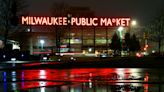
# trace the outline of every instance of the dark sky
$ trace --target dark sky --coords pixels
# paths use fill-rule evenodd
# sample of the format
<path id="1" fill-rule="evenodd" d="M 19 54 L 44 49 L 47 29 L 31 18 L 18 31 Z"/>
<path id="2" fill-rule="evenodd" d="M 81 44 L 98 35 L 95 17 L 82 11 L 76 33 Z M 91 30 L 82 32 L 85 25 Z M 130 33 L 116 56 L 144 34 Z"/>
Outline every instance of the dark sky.
<path id="1" fill-rule="evenodd" d="M 119 16 L 119 17 L 124 16 L 128 16 L 133 18 L 137 20 L 142 23 L 145 23 L 152 19 L 153 17 L 157 15 L 157 13 L 163 8 L 164 10 L 164 0 L 27 0 L 27 1 L 29 5 L 29 9 L 30 15 L 40 15 L 38 16 L 51 15 L 50 10 L 53 4 L 53 2 L 63 2 L 69 4 L 67 5 L 79 6 L 90 7 L 91 9 L 91 10 L 95 11 L 96 15 L 99 16 Z"/>

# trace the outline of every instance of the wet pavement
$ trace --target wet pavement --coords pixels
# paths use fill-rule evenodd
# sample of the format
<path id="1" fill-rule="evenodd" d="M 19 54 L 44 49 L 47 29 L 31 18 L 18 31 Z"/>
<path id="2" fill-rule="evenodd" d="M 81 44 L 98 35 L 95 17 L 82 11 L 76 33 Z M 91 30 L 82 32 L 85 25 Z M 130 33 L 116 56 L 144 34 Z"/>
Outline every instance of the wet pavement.
<path id="1" fill-rule="evenodd" d="M 164 69 L 157 69 L 131 68 L 77 68 L 73 69 L 28 69 L 22 70 L 24 69 L 16 70 L 1 70 L 0 73 L 0 88 L 1 92 L 163 92 L 164 90 L 163 86 L 164 80 Z"/>

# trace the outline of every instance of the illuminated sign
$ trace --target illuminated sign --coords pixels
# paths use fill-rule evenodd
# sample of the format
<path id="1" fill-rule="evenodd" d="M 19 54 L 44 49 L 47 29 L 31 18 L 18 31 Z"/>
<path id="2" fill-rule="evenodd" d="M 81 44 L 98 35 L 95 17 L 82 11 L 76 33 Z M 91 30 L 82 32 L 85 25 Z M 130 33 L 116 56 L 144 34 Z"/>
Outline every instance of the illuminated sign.
<path id="1" fill-rule="evenodd" d="M 61 26 L 65 26 L 69 24 L 72 26 L 107 26 L 111 27 L 116 26 L 129 26 L 130 24 L 130 18 L 103 18 L 105 17 L 99 18 L 95 18 L 97 17 L 92 18 L 78 17 L 73 17 L 69 18 L 65 17 L 37 17 L 33 16 L 35 17 L 29 16 L 22 16 L 21 20 L 21 24 L 26 25 L 50 25 Z"/>

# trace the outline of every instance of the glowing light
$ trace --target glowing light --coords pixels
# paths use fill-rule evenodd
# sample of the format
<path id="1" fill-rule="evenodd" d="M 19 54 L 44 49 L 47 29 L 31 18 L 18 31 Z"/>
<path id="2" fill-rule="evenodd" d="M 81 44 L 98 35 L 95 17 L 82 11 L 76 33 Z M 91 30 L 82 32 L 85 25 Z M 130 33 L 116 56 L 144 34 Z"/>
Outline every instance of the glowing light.
<path id="1" fill-rule="evenodd" d="M 46 79 L 46 71 L 44 70 L 40 70 L 39 78 L 44 79 Z"/>
<path id="2" fill-rule="evenodd" d="M 155 53 L 157 51 L 153 50 L 152 49 L 152 53 Z"/>
<path id="3" fill-rule="evenodd" d="M 41 87 L 40 90 L 40 92 L 46 92 L 45 89 L 45 87 Z"/>
<path id="4" fill-rule="evenodd" d="M 148 48 L 148 45 L 146 43 L 145 47 Z"/>
<path id="5" fill-rule="evenodd" d="M 16 61 L 16 58 L 11 58 L 11 61 Z"/>
<path id="6" fill-rule="evenodd" d="M 144 47 L 144 51 L 148 50 L 146 49 L 148 48 Z"/>
<path id="7" fill-rule="evenodd" d="M 92 52 L 92 48 L 89 48 L 88 51 L 91 52 Z"/>
<path id="8" fill-rule="evenodd" d="M 137 58 L 138 57 L 141 57 L 141 54 L 140 53 L 136 53 Z"/>
<path id="9" fill-rule="evenodd" d="M 134 19 L 132 22 L 131 20 L 131 25 L 134 26 L 138 25 L 137 24 L 137 23 Z"/>
<path id="10" fill-rule="evenodd" d="M 3 55 L 3 58 L 6 58 L 6 55 Z"/>
<path id="11" fill-rule="evenodd" d="M 43 44 L 46 42 L 44 40 L 40 40 L 40 43 Z"/>
<path id="12" fill-rule="evenodd" d="M 43 57 L 43 60 L 47 60 L 47 57 Z"/>

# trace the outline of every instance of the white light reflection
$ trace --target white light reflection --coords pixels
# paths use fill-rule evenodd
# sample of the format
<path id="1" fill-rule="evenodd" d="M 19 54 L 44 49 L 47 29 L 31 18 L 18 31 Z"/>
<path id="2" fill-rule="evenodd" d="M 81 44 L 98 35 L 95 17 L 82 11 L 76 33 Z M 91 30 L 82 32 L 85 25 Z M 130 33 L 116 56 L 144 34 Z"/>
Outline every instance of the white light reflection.
<path id="1" fill-rule="evenodd" d="M 40 87 L 42 87 L 46 86 L 46 82 L 44 81 L 40 81 L 39 84 Z"/>
<path id="2" fill-rule="evenodd" d="M 11 73 L 12 77 L 12 81 L 16 81 L 16 71 L 12 71 Z"/>
<path id="3" fill-rule="evenodd" d="M 70 92 L 75 92 L 74 88 L 71 87 Z"/>
<path id="4" fill-rule="evenodd" d="M 92 88 L 93 84 L 92 86 L 92 82 L 89 78 L 89 88 Z"/>
<path id="5" fill-rule="evenodd" d="M 40 70 L 39 77 L 39 78 L 44 79 L 46 79 L 46 71 L 44 70 Z"/>
<path id="6" fill-rule="evenodd" d="M 40 92 L 45 92 L 45 87 L 41 87 L 40 90 Z"/>
<path id="7" fill-rule="evenodd" d="M 139 69 L 129 69 L 129 72 L 132 74 L 130 75 L 137 79 L 140 78 L 141 78 L 141 73 L 140 75 L 141 70 Z"/>
<path id="8" fill-rule="evenodd" d="M 17 81 L 16 76 L 16 71 L 12 71 L 11 73 L 12 81 L 14 83 L 11 83 L 12 89 L 12 90 L 16 91 L 14 90 L 17 90 L 17 84 L 14 82 Z"/>
<path id="9" fill-rule="evenodd" d="M 12 90 L 15 90 L 13 91 L 17 90 L 17 84 L 15 83 L 10 84 L 12 85 Z"/>
<path id="10" fill-rule="evenodd" d="M 119 69 L 116 69 L 116 73 L 120 76 L 120 79 L 123 79 L 125 75 L 125 69 L 121 68 L 117 68 Z"/>
<path id="11" fill-rule="evenodd" d="M 45 92 L 46 81 L 45 83 L 45 81 L 41 81 L 40 80 L 39 85 L 41 88 L 40 87 L 40 92 Z"/>
<path id="12" fill-rule="evenodd" d="M 16 76 L 16 71 L 12 71 L 12 76 Z"/>
<path id="13" fill-rule="evenodd" d="M 132 69 L 129 69 L 129 72 L 133 73 L 137 73 L 141 71 L 140 69 L 134 69 L 136 68 Z"/>
<path id="14" fill-rule="evenodd" d="M 125 69 L 121 68 L 117 68 L 116 71 L 117 76 L 119 76 L 119 79 L 122 80 L 125 78 Z M 121 83 L 117 82 L 114 84 L 119 85 L 125 85 L 125 83 Z M 115 80 L 118 81 L 120 80 Z"/>

